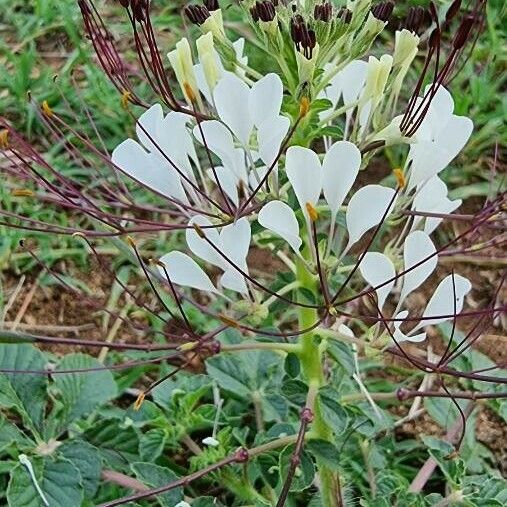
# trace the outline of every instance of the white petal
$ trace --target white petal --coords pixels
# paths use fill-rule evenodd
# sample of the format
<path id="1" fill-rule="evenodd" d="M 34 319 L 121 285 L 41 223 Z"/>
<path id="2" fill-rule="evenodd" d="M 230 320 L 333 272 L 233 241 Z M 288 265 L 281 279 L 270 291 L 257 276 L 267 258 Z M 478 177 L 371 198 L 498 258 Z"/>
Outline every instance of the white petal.
<path id="1" fill-rule="evenodd" d="M 257 132 L 257 138 L 259 150 L 259 155 L 263 162 L 269 167 L 272 165 L 278 154 L 282 143 L 290 127 L 290 119 L 284 116 L 275 116 L 262 123 Z"/>
<path id="2" fill-rule="evenodd" d="M 333 215 L 335 215 L 351 188 L 357 176 L 361 162 L 361 155 L 359 150 L 353 143 L 346 141 L 340 141 L 333 144 L 325 156 L 323 163 L 323 172 L 322 183 L 324 195 Z"/>
<path id="3" fill-rule="evenodd" d="M 439 206 L 434 209 L 433 212 L 444 214 L 449 214 L 456 210 L 462 204 L 462 200 L 459 199 L 452 201 L 446 197 L 445 200 L 441 202 Z M 427 234 L 431 234 L 438 226 L 442 222 L 443 218 L 431 217 L 427 217 L 425 220 L 424 230 Z"/>
<path id="4" fill-rule="evenodd" d="M 447 196 L 447 186 L 438 176 L 434 176 L 425 183 L 419 185 L 413 202 L 412 209 L 416 211 L 447 214 L 451 213 L 461 205 L 462 201 L 458 200 L 451 201 Z M 424 218 L 420 216 L 415 216 L 412 228 L 414 228 L 422 221 L 424 221 L 424 230 L 427 234 L 431 234 L 442 221 L 442 218 L 432 217 Z"/>
<path id="5" fill-rule="evenodd" d="M 439 86 L 431 101 L 432 115 L 431 121 L 438 121 L 440 118 L 440 122 L 444 122 L 452 116 L 454 109 L 454 101 L 449 91 L 444 86 Z M 430 84 L 425 87 L 425 95 L 431 92 L 432 85 Z"/>
<path id="6" fill-rule="evenodd" d="M 224 288 L 243 294 L 248 294 L 248 289 L 244 278 L 238 271 L 233 268 L 226 270 L 220 279 L 220 285 Z"/>
<path id="7" fill-rule="evenodd" d="M 112 154 L 112 162 L 116 165 L 131 178 L 154 191 L 163 195 L 174 198 L 188 205 L 188 200 L 181 184 L 180 178 L 174 169 L 168 163 L 154 155 L 146 152 L 137 142 L 131 139 L 127 139 L 115 148 Z"/>
<path id="8" fill-rule="evenodd" d="M 426 338 L 426 331 L 419 334 L 412 336 L 407 335 L 400 330 L 400 326 L 403 324 L 403 320 L 398 321 L 394 321 L 394 332 L 393 334 L 397 344 L 408 341 L 410 342 L 417 343 L 424 341 Z M 405 319 L 408 315 L 409 311 L 403 311 L 395 315 L 395 319 Z"/>
<path id="9" fill-rule="evenodd" d="M 394 208 L 395 202 L 395 192 L 393 189 L 379 185 L 368 185 L 358 190 L 351 198 L 347 207 L 346 218 L 347 229 L 349 234 L 349 240 L 347 249 L 360 239 L 366 231 L 379 224 L 384 216 L 387 218 Z"/>
<path id="10" fill-rule="evenodd" d="M 302 242 L 299 236 L 299 226 L 295 215 L 292 209 L 285 203 L 281 201 L 272 201 L 263 206 L 258 215 L 258 222 L 265 228 L 273 232 L 283 238 L 291 247 L 295 252 L 299 252 Z"/>
<path id="11" fill-rule="evenodd" d="M 165 266 L 172 283 L 193 288 L 200 290 L 219 294 L 209 278 L 206 274 L 192 258 L 185 254 L 178 251 L 173 251 L 163 256 L 160 260 Z M 159 267 L 160 272 L 162 277 L 165 278 L 165 274 L 163 269 Z"/>
<path id="12" fill-rule="evenodd" d="M 320 196 L 322 188 L 322 168 L 318 156 L 313 150 L 298 146 L 292 146 L 287 150 L 286 157 L 286 173 L 289 180 L 295 193 L 301 208 L 306 218 L 309 219 L 306 204 L 309 203 L 315 206 Z"/>
<path id="13" fill-rule="evenodd" d="M 249 103 L 250 111 L 250 115 L 253 119 L 255 126 L 260 127 L 266 121 L 270 121 L 271 119 L 279 116 L 283 95 L 283 85 L 280 78 L 277 74 L 271 73 L 266 75 L 254 84 L 251 89 Z"/>
<path id="14" fill-rule="evenodd" d="M 354 338 L 355 336 L 354 332 L 347 326 L 344 324 L 340 324 L 337 331 L 344 335 L 349 337 Z"/>
<path id="15" fill-rule="evenodd" d="M 223 250 L 227 257 L 242 269 L 246 271 L 246 259 L 249 250 L 251 238 L 251 230 L 249 220 L 245 217 L 243 217 L 233 223 L 223 227 L 220 233 L 220 238 Z"/>
<path id="16" fill-rule="evenodd" d="M 189 225 L 197 224 L 202 228 L 205 238 L 201 238 L 194 228 L 191 227 L 186 229 L 186 238 L 187 244 L 193 254 L 210 263 L 218 267 L 225 269 L 225 261 L 218 251 L 210 245 L 210 242 L 220 251 L 222 251 L 220 237 L 217 228 L 211 228 L 211 222 L 204 216 L 200 215 L 196 215 L 189 221 Z M 209 241 L 209 242 L 205 239 L 206 237 Z"/>
<path id="17" fill-rule="evenodd" d="M 458 154 L 465 145 L 471 135 L 473 128 L 473 123 L 469 118 L 456 116 L 452 116 L 450 120 L 446 123 L 442 133 L 438 138 L 426 141 L 419 141 L 411 145 L 408 158 L 412 161 L 410 176 L 407 190 L 410 191 L 421 183 L 429 179 L 437 174 L 445 168 Z"/>
<path id="18" fill-rule="evenodd" d="M 213 169 L 211 168 L 207 169 L 207 173 L 209 178 L 218 186 L 215 176 L 215 173 L 222 189 L 226 195 L 230 198 L 233 203 L 237 206 L 239 202 L 238 195 L 237 187 L 238 183 L 238 179 L 234 173 L 229 169 L 222 166 L 218 166 Z"/>
<path id="19" fill-rule="evenodd" d="M 241 79 L 235 75 L 230 73 L 225 73 L 216 85 L 214 92 L 214 98 L 216 109 L 221 120 L 228 126 L 243 145 L 247 145 L 253 128 L 253 120 L 250 115 L 249 106 L 249 98 L 250 90 L 247 84 Z"/>
<path id="20" fill-rule="evenodd" d="M 414 331 L 429 325 L 443 322 L 452 319 L 452 317 L 438 317 L 441 316 L 459 314 L 463 308 L 465 295 L 469 293 L 472 287 L 470 281 L 466 278 L 458 274 L 454 275 L 454 290 L 453 285 L 453 275 L 449 275 L 442 280 L 433 294 L 422 316 L 428 320 L 422 320 L 414 329 Z M 456 297 L 454 305 L 454 293 Z M 433 316 L 436 318 L 431 318 Z"/>
<path id="21" fill-rule="evenodd" d="M 222 246 L 223 252 L 232 263 L 246 273 L 248 273 L 248 269 L 246 261 L 250 245 L 251 237 L 251 233 L 250 224 L 247 218 L 243 217 L 238 220 L 234 223 L 223 227 L 220 233 L 220 239 Z M 225 288 L 231 289 L 244 294 L 248 292 L 244 277 L 239 270 L 225 260 L 223 265 L 226 266 L 224 274 L 221 278 L 221 285 Z"/>
<path id="22" fill-rule="evenodd" d="M 200 123 L 200 128 L 196 125 L 193 130 L 194 137 L 203 145 L 206 145 L 209 149 L 211 151 L 219 157 L 224 165 L 231 167 L 235 165 L 235 151 L 233 138 L 229 130 L 223 124 L 216 120 L 208 120 Z"/>
<path id="23" fill-rule="evenodd" d="M 150 152 L 155 153 L 158 151 L 154 143 L 159 144 L 160 125 L 161 125 L 163 118 L 163 112 L 161 104 L 155 104 L 143 113 L 138 119 L 136 125 L 136 133 L 139 140 Z"/>
<path id="24" fill-rule="evenodd" d="M 404 270 L 407 270 L 416 265 L 422 262 L 421 264 L 414 268 L 403 276 L 403 285 L 400 297 L 400 303 L 414 290 L 418 288 L 431 274 L 437 266 L 438 259 L 438 255 L 434 255 L 436 249 L 433 243 L 427 234 L 421 231 L 414 231 L 406 237 L 404 245 Z M 429 255 L 434 256 L 423 262 Z"/>
<path id="25" fill-rule="evenodd" d="M 341 72 L 341 77 L 340 77 L 343 99 L 344 104 L 347 105 L 357 100 L 361 91 L 365 84 L 368 64 L 366 61 L 358 60 L 352 60 Z"/>
<path id="26" fill-rule="evenodd" d="M 387 281 L 393 279 L 393 280 L 384 285 L 376 290 L 379 310 L 382 310 L 384 304 L 386 299 L 393 287 L 395 282 L 394 278 L 396 274 L 394 266 L 391 260 L 384 254 L 377 252 L 367 252 L 359 266 L 360 271 L 362 276 L 369 285 L 373 287 L 377 287 Z"/>

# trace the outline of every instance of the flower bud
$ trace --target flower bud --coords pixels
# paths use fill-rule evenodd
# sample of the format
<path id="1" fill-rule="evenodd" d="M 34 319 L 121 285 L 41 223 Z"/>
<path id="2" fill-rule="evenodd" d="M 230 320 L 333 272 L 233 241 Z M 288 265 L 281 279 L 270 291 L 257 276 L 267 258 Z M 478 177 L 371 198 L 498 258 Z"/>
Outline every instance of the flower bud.
<path id="1" fill-rule="evenodd" d="M 190 46 L 186 38 L 182 38 L 176 45 L 176 48 L 167 55 L 174 71 L 178 82 L 188 103 L 192 104 L 199 95 L 199 92 L 193 68 L 193 64 Z"/>
<path id="2" fill-rule="evenodd" d="M 393 63 L 393 59 L 391 55 L 384 54 L 380 59 L 380 60 L 372 56 L 369 58 L 367 72 L 366 83 L 361 98 L 362 102 L 371 99 L 373 103 L 378 103 L 381 99 L 384 93 L 387 82 Z"/>
<path id="3" fill-rule="evenodd" d="M 204 33 L 211 32 L 215 38 L 220 39 L 225 38 L 225 32 L 223 22 L 222 12 L 220 8 L 211 12 L 209 17 L 202 23 L 201 28 Z"/>
<path id="4" fill-rule="evenodd" d="M 404 29 L 395 33 L 395 45 L 393 59 L 393 67 L 409 67 L 417 53 L 420 38 L 415 34 L 406 29 Z"/>
<path id="5" fill-rule="evenodd" d="M 202 64 L 204 75 L 210 91 L 213 92 L 221 73 L 217 65 L 216 54 L 214 47 L 214 42 L 212 32 L 207 32 L 207 33 L 199 37 L 196 42 L 197 49 L 200 63 Z"/>

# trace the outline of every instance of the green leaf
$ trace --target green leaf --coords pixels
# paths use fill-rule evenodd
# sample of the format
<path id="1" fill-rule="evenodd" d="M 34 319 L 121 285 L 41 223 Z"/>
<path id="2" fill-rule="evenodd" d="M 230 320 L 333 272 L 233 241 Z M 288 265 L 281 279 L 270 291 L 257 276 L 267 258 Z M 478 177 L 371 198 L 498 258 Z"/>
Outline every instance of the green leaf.
<path id="1" fill-rule="evenodd" d="M 65 442 L 58 450 L 61 455 L 75 466 L 79 471 L 86 496 L 92 498 L 95 494 L 99 485 L 102 468 L 102 464 L 98 450 L 87 442 L 79 440 Z"/>
<path id="2" fill-rule="evenodd" d="M 352 351 L 350 346 L 344 343 L 330 340 L 327 345 L 326 349 L 329 355 L 350 375 L 354 374 L 355 369 L 355 365 Z"/>
<path id="3" fill-rule="evenodd" d="M 155 428 L 147 432 L 140 437 L 139 450 L 141 459 L 153 462 L 161 455 L 167 440 L 167 435 L 166 431 L 160 428 Z"/>
<path id="4" fill-rule="evenodd" d="M 286 357 L 284 364 L 284 369 L 288 376 L 292 378 L 296 378 L 300 373 L 300 363 L 297 355 L 293 353 L 289 353 Z"/>
<path id="5" fill-rule="evenodd" d="M 131 467 L 138 479 L 148 486 L 156 488 L 159 487 L 164 486 L 178 479 L 177 475 L 170 469 L 149 463 L 141 462 L 131 463 Z M 178 503 L 183 500 L 183 489 L 179 487 L 157 496 L 157 499 L 162 507 L 173 507 Z"/>
<path id="6" fill-rule="evenodd" d="M 128 463 L 139 459 L 138 449 L 139 447 L 139 439 L 136 431 L 132 426 L 124 427 L 120 427 L 118 420 L 107 420 L 99 423 L 85 433 L 85 439 L 98 449 L 103 459 L 113 468 L 118 468 L 127 469 Z"/>
<path id="7" fill-rule="evenodd" d="M 221 388 L 228 390 L 233 394 L 242 398 L 251 399 L 251 393 L 255 391 L 263 392 L 270 387 L 279 387 L 283 376 L 283 364 L 278 354 L 268 351 L 254 351 L 231 354 L 224 354 L 208 359 L 206 363 L 208 374 L 217 381 Z"/>
<path id="8" fill-rule="evenodd" d="M 324 389 L 320 391 L 318 398 L 323 417 L 328 423 L 331 428 L 336 435 L 339 435 L 346 430 L 348 422 L 348 416 L 346 410 L 337 402 L 331 397 L 326 395 L 325 393 L 332 392 Z"/>
<path id="9" fill-rule="evenodd" d="M 309 454 L 304 449 L 300 456 L 300 462 L 296 469 L 296 472 L 292 481 L 290 491 L 297 492 L 303 491 L 311 485 L 314 479 L 315 473 L 315 468 L 312 460 Z M 295 447 L 293 444 L 284 448 L 279 457 L 279 472 L 281 484 L 283 484 L 287 476 L 290 467 L 291 459 Z"/>
<path id="10" fill-rule="evenodd" d="M 80 507 L 83 499 L 83 488 L 81 484 L 81 477 L 77 468 L 67 460 L 59 459 L 55 460 L 39 458 L 32 460 L 35 476 L 40 487 L 51 507 Z M 12 471 L 7 490 L 7 500 L 9 507 L 42 507 L 42 501 L 24 465 L 18 464 Z"/>
<path id="11" fill-rule="evenodd" d="M 34 447 L 36 444 L 24 435 L 24 434 L 19 428 L 9 421 L 4 418 L 0 416 L 0 452 L 15 443 L 17 447 Z"/>
<path id="12" fill-rule="evenodd" d="M 294 379 L 295 380 L 289 380 L 283 383 L 282 388 L 282 394 L 292 403 L 300 407 L 304 406 L 307 396 L 308 391 L 308 387 L 303 381 Z"/>
<path id="13" fill-rule="evenodd" d="M 305 449 L 307 450 L 317 458 L 324 462 L 326 466 L 333 470 L 338 470 L 340 464 L 339 453 L 338 449 L 330 442 L 324 440 L 318 439 L 312 439 L 305 445 Z"/>
<path id="14" fill-rule="evenodd" d="M 27 427 L 36 432 L 41 429 L 46 399 L 46 393 L 47 381 L 44 375 L 24 373 L 0 373 L 0 407 L 14 409 L 22 418 Z M 0 368 L 14 371 L 29 370 L 44 370 L 47 362 L 43 354 L 35 347 L 25 344 L 18 345 L 0 345 Z"/>
<path id="15" fill-rule="evenodd" d="M 64 429 L 66 425 L 78 418 L 88 414 L 98 407 L 116 396 L 117 390 L 111 371 L 101 370 L 96 372 L 73 373 L 56 375 L 54 385 L 59 389 L 63 406 L 63 413 L 59 414 L 61 420 L 60 428 Z M 102 365 L 94 358 L 85 354 L 79 353 L 66 355 L 58 365 L 57 369 L 66 370 L 101 367 Z"/>

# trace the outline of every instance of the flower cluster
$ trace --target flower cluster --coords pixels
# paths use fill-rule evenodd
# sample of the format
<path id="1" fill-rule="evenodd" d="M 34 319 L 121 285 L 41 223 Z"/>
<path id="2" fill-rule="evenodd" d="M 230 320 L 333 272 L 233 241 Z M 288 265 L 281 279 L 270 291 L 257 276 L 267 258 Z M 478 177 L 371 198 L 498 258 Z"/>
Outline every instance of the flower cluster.
<path id="1" fill-rule="evenodd" d="M 451 199 L 440 173 L 456 158 L 472 134 L 472 120 L 455 114 L 453 97 L 445 87 L 467 46 L 480 30 L 484 3 L 480 1 L 462 17 L 455 1 L 442 22 L 434 9 L 412 8 L 396 26 L 393 51 L 377 58 L 368 52 L 396 14 L 391 1 L 373 5 L 370 0 L 357 0 L 338 10 L 331 2 L 242 1 L 241 8 L 270 64 L 269 71 L 251 68 L 243 39 L 232 40 L 223 22 L 223 10 L 216 0 L 185 6 L 184 13 L 201 32 L 194 45 L 184 37 L 162 57 L 156 44 L 147 1 L 121 1 L 133 25 L 137 50 L 147 79 L 159 99 L 151 106 L 138 96 L 93 2 L 80 0 L 85 26 L 102 65 L 122 94 L 123 103 L 146 107 L 135 121 L 136 139 L 127 138 L 108 156 L 73 129 L 47 105 L 37 110 L 54 134 L 69 129 L 94 158 L 107 165 L 120 183 L 117 188 L 106 178 L 86 193 L 79 184 L 59 174 L 5 122 L 2 144 L 12 164 L 11 171 L 39 183 L 47 200 L 84 214 L 98 227 L 76 231 L 29 221 L 29 229 L 78 234 L 87 238 L 173 231 L 178 234 L 179 246 L 147 264 L 132 238 L 128 242 L 155 292 L 155 280 L 171 294 L 179 313 L 175 317 L 188 340 L 178 351 L 218 353 L 221 347 L 220 334 L 226 328 L 238 329 L 244 336 L 263 336 L 273 349 L 294 346 L 310 389 L 306 409 L 315 411 L 318 428 L 326 427 L 315 403 L 315 392 L 326 383 L 323 367 L 327 339 L 336 338 L 399 355 L 424 372 L 460 375 L 449 365 L 462 345 L 473 341 L 480 326 L 474 327 L 457 349 L 449 347 L 437 363 L 424 360 L 400 346 L 404 342 L 423 343 L 429 326 L 458 319 L 472 286 L 468 278 L 454 271 L 438 270 L 438 281 L 423 311 L 415 309 L 409 296 L 424 285 L 437 269 L 438 259 L 452 247 L 468 248 L 467 240 L 481 227 L 496 226 L 504 195 L 487 204 L 453 240 L 436 240 L 435 231 L 462 203 Z M 400 164 L 380 176 L 371 164 L 373 156 L 385 147 L 396 148 Z M 195 306 L 217 324 L 215 330 L 199 335 L 187 316 L 188 306 Z M 276 273 L 255 274 L 252 256 L 261 251 L 276 272 L 285 268 L 285 285 L 277 284 Z M 158 195 L 156 209 L 134 201 L 129 191 L 133 183 Z M 461 313 L 482 318 L 503 310 L 493 306 Z M 413 66 L 419 52 L 424 53 L 422 66 Z M 171 86 L 167 63 L 179 87 Z M 42 176 L 34 167 L 41 166 L 53 179 Z M 314 420 L 302 418 L 302 431 Z M 72 154 L 80 153 L 78 146 L 67 147 Z M 24 218 L 3 211 L 9 219 Z"/>

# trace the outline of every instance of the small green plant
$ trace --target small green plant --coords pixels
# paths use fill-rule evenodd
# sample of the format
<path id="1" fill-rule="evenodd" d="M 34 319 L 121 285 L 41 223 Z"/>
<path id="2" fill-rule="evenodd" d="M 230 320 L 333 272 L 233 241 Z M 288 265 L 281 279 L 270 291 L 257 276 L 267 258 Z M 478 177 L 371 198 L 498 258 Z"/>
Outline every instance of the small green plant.
<path id="1" fill-rule="evenodd" d="M 501 275 L 495 294 L 480 306 L 465 305 L 473 290 L 470 278 L 438 260 L 470 255 L 499 245 L 494 233 L 504 224 L 504 193 L 491 197 L 475 215 L 454 213 L 463 201 L 451 198 L 440 175 L 468 142 L 473 130 L 472 119 L 455 114 L 454 99 L 446 87 L 482 31 L 485 5 L 481 0 L 463 12 L 457 0 L 446 9 L 410 7 L 394 36 L 392 50 L 373 57 L 377 37 L 388 32 L 395 5 L 358 0 L 339 8 L 328 2 L 244 2 L 233 8 L 252 34 L 251 41 L 266 56 L 261 68 L 252 68 L 243 38 L 233 40 L 217 0 L 185 6 L 185 15 L 201 32 L 194 45 L 184 36 L 166 56 L 175 79 L 171 78 L 158 45 L 148 1 L 119 1 L 132 26 L 141 70 L 158 101 L 147 102 L 99 9 L 89 0 L 79 0 L 84 26 L 102 68 L 120 94 L 120 102 L 136 131 L 110 151 L 108 144 L 97 145 L 48 101 L 33 102 L 34 111 L 65 148 L 59 153 L 85 170 L 72 173 L 60 171 L 4 119 L 0 140 L 11 173 L 21 185 L 10 193 L 14 198 L 41 199 L 69 212 L 66 225 L 2 210 L 7 225 L 41 233 L 66 236 L 85 245 L 136 310 L 120 313 L 85 294 L 25 242 L 24 253 L 91 309 L 119 320 L 143 339 L 139 343 L 45 336 L 2 330 L 0 365 L 6 434 L 14 435 L 4 447 L 7 502 L 11 505 L 145 505 L 304 505 L 317 506 L 370 505 L 502 505 L 506 499 L 505 483 L 492 469 L 489 455 L 473 435 L 478 400 L 505 418 L 504 370 L 472 347 L 490 323 L 506 309 L 499 296 L 506 275 Z M 156 308 L 100 255 L 96 244 L 107 240 L 138 267 L 156 302 Z M 396 429 L 427 412 L 445 433 L 397 442 Z M 33 344 L 101 348 L 100 361 L 84 354 L 70 354 L 59 360 L 40 352 Z M 423 63 L 412 87 L 408 75 L 420 51 Z M 377 171 L 374 158 L 385 151 L 393 166 Z M 464 225 L 450 235 L 446 222 Z M 438 352 L 429 345 L 437 328 Z M 423 294 L 424 305 L 416 302 L 415 294 Z"/>

